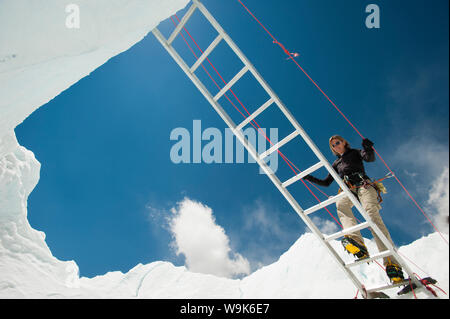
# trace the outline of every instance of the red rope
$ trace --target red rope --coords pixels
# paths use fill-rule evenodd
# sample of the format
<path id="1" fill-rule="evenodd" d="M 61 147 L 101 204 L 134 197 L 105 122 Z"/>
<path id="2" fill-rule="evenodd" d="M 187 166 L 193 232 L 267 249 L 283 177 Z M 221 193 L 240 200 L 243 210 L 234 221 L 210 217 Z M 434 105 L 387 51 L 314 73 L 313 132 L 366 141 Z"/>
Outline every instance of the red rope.
<path id="1" fill-rule="evenodd" d="M 341 115 L 351 126 L 357 133 L 360 137 L 364 139 L 364 137 L 354 125 L 328 96 L 320 87 L 300 65 L 293 57 L 291 53 L 279 42 L 277 40 L 268 30 L 254 14 L 243 4 L 241 0 L 237 0 L 245 9 L 258 23 L 267 33 L 272 39 L 273 43 L 277 43 L 283 50 L 288 56 L 296 65 L 308 78 Z M 448 242 L 439 230 L 438 230 L 424 211 L 414 198 L 412 196 L 406 188 L 400 181 L 394 173 L 394 177 L 413 202 L 426 218 L 430 224 L 431 224 L 435 231 L 439 233 L 443 240 L 448 244 Z M 393 174 L 392 170 L 391 170 L 387 164 L 378 152 L 373 148 L 375 152 L 389 171 Z"/>
<path id="2" fill-rule="evenodd" d="M 288 57 L 287 59 L 297 57 L 300 55 L 297 53 L 292 53 L 285 48 L 283 44 L 282 44 L 276 40 L 274 40 L 273 43 L 278 44 L 284 52 Z"/>
<path id="3" fill-rule="evenodd" d="M 428 286 L 431 285 L 438 289 L 443 293 L 446 295 L 448 294 L 442 289 L 436 285 L 429 282 L 425 279 L 423 279 L 415 273 L 413 274 L 419 279 L 421 283 L 425 285 L 427 290 L 429 290 L 436 298 L 437 296 L 437 295 L 435 291 L 430 287 Z"/>
<path id="4" fill-rule="evenodd" d="M 444 290 L 437 286 L 437 285 L 429 283 L 431 284 L 431 285 L 438 289 L 443 293 L 446 295 L 448 294 L 444 291 Z"/>
<path id="5" fill-rule="evenodd" d="M 414 290 L 411 279 L 409 277 L 408 281 L 409 279 L 409 283 L 410 287 L 415 299 L 417 299 L 417 297 Z"/>

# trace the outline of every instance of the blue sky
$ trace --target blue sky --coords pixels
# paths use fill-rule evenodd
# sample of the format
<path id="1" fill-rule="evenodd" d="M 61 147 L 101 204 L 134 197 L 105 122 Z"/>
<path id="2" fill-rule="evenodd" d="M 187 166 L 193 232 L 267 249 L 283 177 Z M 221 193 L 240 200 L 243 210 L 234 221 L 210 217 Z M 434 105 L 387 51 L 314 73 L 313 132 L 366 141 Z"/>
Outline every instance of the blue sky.
<path id="1" fill-rule="evenodd" d="M 16 130 L 19 142 L 34 152 L 41 165 L 41 179 L 28 200 L 28 219 L 33 227 L 46 233 L 46 240 L 54 256 L 63 260 L 76 260 L 81 275 L 90 277 L 114 270 L 127 271 L 139 263 L 167 260 L 181 266 L 185 261 L 169 247 L 172 240 L 166 221 L 171 208 L 186 197 L 212 208 L 217 223 L 226 230 L 232 249 L 250 260 L 253 267 L 275 261 L 305 230 L 305 226 L 267 177 L 258 173 L 258 165 L 253 163 L 175 164 L 170 160 L 170 149 L 176 143 L 169 138 L 173 129 L 180 127 L 192 132 L 193 120 L 201 120 L 202 128 L 214 127 L 224 132 L 225 124 L 153 36 L 149 35 L 131 49 L 115 57 L 32 114 Z M 362 134 L 375 142 L 375 147 L 421 205 L 427 201 L 432 184 L 448 163 L 448 1 L 365 1 L 339 2 L 330 0 L 288 1 L 283 2 L 246 0 L 246 4 L 280 42 L 290 50 L 299 53 L 298 62 L 350 119 Z M 320 93 L 259 27 L 236 1 L 203 0 L 204 3 L 276 92 L 330 161 L 334 159 L 327 146 L 329 136 L 340 133 L 355 147 L 360 147 L 361 139 Z M 408 199 L 392 178 L 385 183 L 389 192 L 384 197 L 382 215 L 397 245 L 408 243 L 432 230 L 421 213 Z M 211 55 L 211 61 L 227 81 L 241 68 L 225 46 Z M 250 112 L 266 100 L 249 80 L 245 79 L 233 89 Z M 302 143 L 293 142 L 281 150 L 301 170 L 315 163 L 314 158 Z M 216 35 L 198 15 L 186 26 L 204 50 Z M 262 128 L 278 127 L 280 139 L 293 131 L 279 115 L 272 111 L 257 119 Z M 381 28 L 367 29 L 365 7 L 375 2 L 381 9 Z M 291 189 L 304 209 L 314 204 L 314 200 L 299 183 Z M 378 160 L 365 166 L 369 175 L 378 179 L 388 172 Z M 173 43 L 190 65 L 195 61 L 180 37 Z M 282 181 L 293 174 L 280 157 L 278 173 Z M 236 123 L 242 117 L 222 98 L 221 103 Z M 170 20 L 161 24 L 161 31 L 167 36 L 173 26 Z M 264 216 L 269 224 L 250 222 L 256 216 Z M 336 192 L 336 184 L 324 190 L 329 196 Z M 317 216 L 332 221 L 323 209 Z M 205 82 L 208 78 L 199 70 L 197 74 Z M 324 170 L 314 174 L 320 177 L 327 175 Z"/>

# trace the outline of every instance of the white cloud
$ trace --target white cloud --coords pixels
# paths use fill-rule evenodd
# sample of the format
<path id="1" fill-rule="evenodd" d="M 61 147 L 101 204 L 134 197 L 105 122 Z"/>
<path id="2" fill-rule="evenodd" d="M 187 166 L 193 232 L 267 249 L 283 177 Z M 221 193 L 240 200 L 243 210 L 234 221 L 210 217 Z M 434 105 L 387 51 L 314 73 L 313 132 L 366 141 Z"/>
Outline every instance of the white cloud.
<path id="1" fill-rule="evenodd" d="M 439 59 L 418 67 L 394 70 L 388 82 L 389 98 L 389 117 L 393 128 L 389 130 L 388 140 L 393 148 L 391 153 L 393 162 L 390 166 L 421 207 L 425 209 L 426 213 L 438 230 L 448 231 L 448 163 L 449 159 L 448 134 L 448 105 L 449 101 L 448 86 L 448 71 L 442 67 L 443 60 Z M 408 201 L 408 206 L 405 206 L 405 213 L 412 207 L 408 196 L 400 188 L 402 195 L 396 197 L 397 201 L 402 202 Z M 409 220 L 407 215 L 401 217 L 396 219 L 403 224 Z M 425 217 L 421 225 L 430 225 Z M 403 214 L 400 209 L 396 214 Z M 417 229 L 417 222 L 413 226 Z M 420 232 L 425 234 L 424 228 Z"/>
<path id="2" fill-rule="evenodd" d="M 427 203 L 434 212 L 432 216 L 433 223 L 439 231 L 446 232 L 448 235 L 449 229 L 448 219 L 449 217 L 449 167 L 445 167 L 441 175 L 437 177 L 435 181 L 432 183 L 432 187 L 430 191 Z"/>
<path id="3" fill-rule="evenodd" d="M 448 165 L 449 157 L 449 152 L 448 145 L 429 136 L 423 135 L 417 136 L 400 145 L 397 149 L 395 153 L 396 166 L 401 168 L 400 172 L 405 174 L 398 174 L 401 181 L 404 177 L 410 178 L 410 183 L 403 182 L 409 191 L 415 198 L 421 207 L 425 210 L 426 216 L 423 220 L 423 225 L 433 226 L 429 223 L 429 219 L 438 230 L 448 233 L 449 197 L 449 169 Z M 404 193 L 402 197 L 397 197 L 401 200 L 408 199 Z M 425 233 L 423 228 L 422 232 Z"/>
<path id="4" fill-rule="evenodd" d="M 424 179 L 430 178 L 426 182 L 433 180 L 439 175 L 440 175 L 444 167 L 446 167 L 449 159 L 449 150 L 447 145 L 436 140 L 428 136 L 423 135 L 421 136 L 416 136 L 398 146 L 394 155 L 394 157 L 403 167 L 403 173 L 411 177 L 420 177 L 423 184 Z"/>
<path id="5" fill-rule="evenodd" d="M 285 239 L 287 233 L 280 227 L 281 221 L 278 213 L 269 214 L 268 210 L 273 210 L 268 203 L 262 202 L 264 201 L 260 199 L 256 199 L 252 205 L 245 208 L 244 211 L 245 218 L 244 225 L 245 230 L 252 230 L 256 229 L 260 233 L 260 237 L 263 236 L 268 236 L 280 238 Z"/>
<path id="6" fill-rule="evenodd" d="M 315 216 L 314 215 L 311 219 L 312 221 L 321 232 L 325 234 L 330 235 L 335 233 L 340 230 L 337 224 L 333 221 L 328 220 Z"/>
<path id="7" fill-rule="evenodd" d="M 221 226 L 217 225 L 212 210 L 208 207 L 198 202 L 186 198 L 177 204 L 179 205 L 172 209 L 173 216 L 170 218 L 169 225 L 173 238 L 172 246 L 176 251 L 177 255 L 184 254 L 186 261 L 186 266 L 190 271 L 215 275 L 229 278 L 237 275 L 250 273 L 250 266 L 248 260 L 239 254 L 231 251 L 229 239 L 224 230 Z"/>
<path id="8" fill-rule="evenodd" d="M 233 236 L 240 238 L 240 242 L 245 243 L 244 251 L 246 256 L 249 260 L 253 271 L 255 271 L 263 266 L 270 264 L 279 259 L 280 255 L 290 248 L 292 245 L 304 231 L 305 225 L 297 215 L 293 212 L 280 209 L 279 204 L 264 198 L 257 198 L 244 206 L 241 213 L 242 219 L 240 231 L 234 230 Z"/>

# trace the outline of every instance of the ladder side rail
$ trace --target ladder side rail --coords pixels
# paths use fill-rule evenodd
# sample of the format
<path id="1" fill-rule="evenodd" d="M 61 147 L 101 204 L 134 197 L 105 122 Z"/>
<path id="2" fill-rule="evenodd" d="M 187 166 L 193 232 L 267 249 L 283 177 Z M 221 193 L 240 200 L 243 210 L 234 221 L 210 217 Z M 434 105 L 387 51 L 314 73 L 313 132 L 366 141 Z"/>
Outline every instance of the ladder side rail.
<path id="1" fill-rule="evenodd" d="M 417 278 L 413 276 L 413 272 L 403 258 L 398 254 L 397 250 L 382 232 L 380 229 L 372 220 L 357 198 L 326 159 L 315 144 L 299 124 L 287 108 L 281 101 L 279 98 L 274 98 L 279 107 L 289 120 L 300 133 L 300 134 L 304 140 L 321 162 L 323 162 L 325 167 L 342 190 L 347 196 L 369 225 L 373 232 L 376 234 L 398 262 L 403 269 L 417 286 L 421 285 Z"/>
<path id="2" fill-rule="evenodd" d="M 245 65 L 247 65 L 250 71 L 267 92 L 275 101 L 275 102 L 287 118 L 302 137 L 321 162 L 323 163 L 329 173 L 331 174 L 338 184 L 352 201 L 352 203 L 359 209 L 363 210 L 357 199 L 340 177 L 330 165 L 325 157 L 297 121 L 281 100 L 248 59 L 215 19 L 199 0 L 193 0 L 199 9 L 216 30 L 224 39 Z"/>
<path id="3" fill-rule="evenodd" d="M 213 16 L 209 12 L 200 1 L 196 0 L 192 0 L 197 6 L 200 11 L 223 38 L 244 64 L 248 66 L 250 71 L 265 90 L 278 106 L 284 114 L 318 158 L 330 173 L 354 204 L 359 202 L 340 177 L 331 166 L 328 161 L 297 121 L 278 96 L 264 79 L 245 55 L 224 30 Z M 358 207 L 362 208 L 359 204 Z"/>
<path id="4" fill-rule="evenodd" d="M 216 30 L 223 38 L 230 47 L 241 60 L 244 64 L 248 66 L 250 71 L 268 94 L 273 99 L 280 109 L 305 141 L 318 158 L 332 175 L 339 185 L 346 193 L 349 198 L 353 198 L 353 202 L 358 202 L 354 196 L 348 189 L 345 184 L 339 176 L 334 170 L 320 151 L 304 130 L 299 124 L 281 100 L 248 59 L 215 19 L 204 6 L 202 3 L 197 0 L 192 0 L 197 6 L 199 10 L 207 19 Z"/>
<path id="5" fill-rule="evenodd" d="M 282 111 L 294 126 L 299 131 L 301 136 L 322 163 L 327 170 L 332 176 L 339 186 L 352 202 L 355 208 L 359 211 L 374 233 L 376 234 L 398 262 L 403 269 L 418 287 L 420 284 L 417 278 L 413 276 L 413 272 L 403 258 L 398 254 L 397 250 L 372 220 L 357 198 L 344 182 L 334 169 L 329 163 L 312 140 L 298 123 L 294 117 L 284 105 L 279 98 L 275 98 L 276 102 Z"/>
<path id="6" fill-rule="evenodd" d="M 212 96 L 197 77 L 190 70 L 186 64 L 174 49 L 173 47 L 168 44 L 164 37 L 156 27 L 152 32 L 159 41 L 199 90 L 213 107 L 244 146 L 252 157 L 256 160 L 265 173 L 286 199 L 294 210 L 317 237 L 331 255 L 336 261 L 342 270 L 347 273 L 348 276 L 358 289 L 362 289 L 363 286 L 357 277 L 345 266 L 345 262 L 343 260 L 331 246 L 329 243 L 324 240 L 324 236 L 311 220 L 303 211 L 303 210 L 287 189 L 281 186 L 283 185 L 278 178 L 263 160 L 260 159 L 256 150 L 248 141 L 240 130 L 237 130 L 234 123 L 219 104 Z"/>
<path id="7" fill-rule="evenodd" d="M 244 64 L 248 66 L 250 71 L 266 91 L 275 101 L 281 110 L 305 141 L 321 162 L 323 162 L 325 167 L 339 186 L 347 195 L 355 207 L 369 224 L 372 229 L 378 236 L 387 248 L 391 251 L 393 255 L 414 282 L 418 285 L 421 283 L 412 275 L 413 273 L 409 267 L 397 252 L 396 249 L 381 231 L 377 225 L 373 223 L 373 222 L 357 199 L 323 155 L 315 144 L 299 124 L 291 113 L 265 80 L 262 77 L 253 65 L 220 25 L 199 0 L 193 0 L 198 8 L 216 30 L 223 38 Z"/>
<path id="8" fill-rule="evenodd" d="M 193 0 L 193 2 L 200 11 L 223 38 L 226 42 L 266 91 L 270 97 L 274 99 L 278 106 L 292 124 L 300 134 L 304 140 L 336 181 L 343 191 L 345 192 L 356 208 L 370 225 L 372 229 L 389 250 L 412 280 L 419 287 L 420 283 L 408 266 L 397 252 L 395 248 L 381 231 L 372 221 L 355 196 L 332 167 L 314 143 L 299 124 L 287 108 L 239 48 L 223 29 L 220 25 L 199 0 Z M 338 261 L 342 259 L 335 253 L 333 248 L 325 241 L 323 235 L 303 212 L 303 211 L 287 190 L 281 186 L 281 182 L 276 177 L 276 181 L 273 180 L 274 175 L 270 173 L 270 170 L 265 163 L 260 160 L 258 155 L 252 153 L 243 141 L 244 145 L 276 186 L 285 197 L 308 226 L 318 236 L 321 241 L 331 249 L 330 252 L 337 257 Z M 234 123 L 230 126 L 217 106 L 221 109 L 220 105 L 210 102 L 225 122 L 229 125 L 233 132 L 238 138 L 242 142 L 238 132 L 236 132 L 236 127 Z M 342 262 L 338 262 L 347 273 L 354 283 L 359 289 L 363 286 L 354 275 Z M 196 85 L 200 89 L 195 80 L 189 76 L 189 69 L 185 64 L 186 70 L 178 63 Z M 289 195 L 296 205 L 292 205 L 290 199 L 285 195 Z M 165 45 L 162 43 L 168 50 L 170 46 L 165 40 Z M 171 54 L 174 59 L 178 62 L 175 56 Z M 299 209 L 297 210 L 296 204 Z"/>
<path id="9" fill-rule="evenodd" d="M 254 158 L 268 176 L 272 178 L 277 178 L 273 181 L 277 186 L 281 187 L 281 183 L 279 180 L 265 162 L 260 159 L 256 150 L 246 138 L 242 132 L 236 129 L 236 125 L 231 118 L 214 98 L 194 73 L 192 73 L 187 65 L 178 54 L 173 47 L 169 45 L 157 28 L 152 31 L 155 36 L 169 53 L 190 79 L 213 107 L 247 150 L 248 150 L 250 155 Z"/>

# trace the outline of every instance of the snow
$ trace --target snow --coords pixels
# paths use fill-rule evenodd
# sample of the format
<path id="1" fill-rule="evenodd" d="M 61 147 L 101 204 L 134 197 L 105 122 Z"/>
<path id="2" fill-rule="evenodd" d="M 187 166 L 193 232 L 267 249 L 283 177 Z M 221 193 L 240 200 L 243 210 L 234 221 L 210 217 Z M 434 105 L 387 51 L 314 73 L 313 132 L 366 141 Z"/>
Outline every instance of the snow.
<path id="1" fill-rule="evenodd" d="M 258 270 L 241 279 L 231 279 L 189 271 L 184 267 L 177 267 L 168 262 L 159 261 L 144 265 L 139 264 L 126 273 L 114 271 L 92 278 L 80 277 L 76 262 L 59 260 L 53 256 L 45 241 L 45 234 L 31 227 L 27 218 L 27 198 L 39 181 L 40 165 L 31 151 L 18 144 L 14 130 L 27 116 L 116 55 L 126 50 L 139 41 L 161 21 L 186 6 L 186 0 L 77 0 L 81 14 L 81 29 L 67 29 L 64 20 L 67 15 L 64 1 L 48 0 L 44 2 L 37 0 L 18 1 L 6 0 L 0 2 L 0 137 L 0 298 L 346 298 L 352 298 L 357 290 L 313 234 L 306 233 L 274 263 Z M 441 288 L 448 292 L 449 284 L 448 245 L 443 242 L 439 234 L 433 233 L 401 248 L 400 252 L 415 262 L 410 266 L 423 277 L 430 275 L 437 279 Z M 357 274 L 369 286 L 387 284 L 386 276 L 375 263 L 356 267 Z M 337 241 L 332 241 L 333 245 L 347 262 L 352 258 L 345 254 Z M 367 240 L 369 250 L 375 251 L 374 242 Z M 394 297 L 396 292 L 387 292 Z M 417 297 L 428 297 L 421 293 Z"/>
<path id="2" fill-rule="evenodd" d="M 44 2 L 37 0 L 18 1 L 5 0 L 0 3 L 0 108 L 1 112 L 0 123 L 0 139 L 11 131 L 36 109 L 43 105 L 116 55 L 126 50 L 139 41 L 160 22 L 179 10 L 185 7 L 189 0 L 96 0 L 95 2 L 87 0 L 76 0 L 80 13 L 80 28 L 67 28 L 66 19 L 69 15 L 66 11 L 67 2 L 59 0 L 48 0 Z"/>

